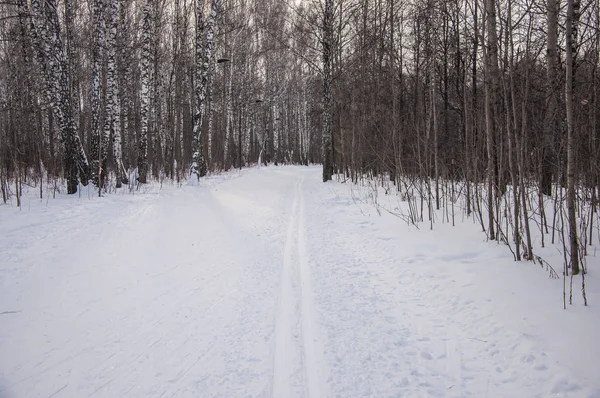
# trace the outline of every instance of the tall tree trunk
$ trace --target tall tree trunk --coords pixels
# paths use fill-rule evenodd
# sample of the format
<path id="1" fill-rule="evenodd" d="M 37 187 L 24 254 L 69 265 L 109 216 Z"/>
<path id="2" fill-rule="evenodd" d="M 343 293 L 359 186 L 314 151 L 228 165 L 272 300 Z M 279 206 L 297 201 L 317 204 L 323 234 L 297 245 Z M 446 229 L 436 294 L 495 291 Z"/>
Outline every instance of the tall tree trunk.
<path id="1" fill-rule="evenodd" d="M 79 76 L 78 68 L 80 68 L 78 57 L 77 47 L 75 41 L 75 26 L 74 22 L 75 18 L 75 11 L 74 7 L 75 3 L 73 0 L 64 0 L 64 15 L 66 35 L 66 51 L 68 66 L 69 91 L 71 102 L 71 106 L 73 114 L 73 120 L 79 121 L 80 99 Z"/>
<path id="2" fill-rule="evenodd" d="M 485 64 L 486 68 L 485 83 L 485 119 L 486 123 L 487 163 L 488 195 L 487 194 L 488 217 L 488 231 L 490 240 L 496 239 L 495 230 L 494 210 L 495 180 L 496 176 L 495 171 L 496 166 L 495 161 L 496 157 L 495 150 L 495 126 L 496 90 L 498 79 L 498 45 L 496 27 L 496 15 L 495 0 L 485 0 L 485 10 L 487 34 L 487 44 L 485 54 Z"/>
<path id="3" fill-rule="evenodd" d="M 542 150 L 542 156 L 540 188 L 543 194 L 551 196 L 552 180 L 554 156 L 554 142 L 557 130 L 558 112 L 558 99 L 560 83 L 558 68 L 558 17 L 560 0 L 546 0 L 547 24 L 547 52 L 546 57 L 547 63 L 546 102 L 546 114 L 544 120 L 544 134 Z"/>
<path id="4" fill-rule="evenodd" d="M 141 128 L 138 152 L 138 181 L 141 183 L 147 183 L 148 165 L 148 132 L 150 105 L 151 72 L 152 50 L 152 26 L 154 7 L 154 0 L 144 0 L 143 9 L 142 44 L 141 75 Z"/>
<path id="5" fill-rule="evenodd" d="M 209 81 L 210 62 L 212 58 L 217 17 L 220 7 L 220 0 L 212 0 L 211 5 L 211 9 L 206 28 L 206 35 L 204 51 L 202 51 L 202 33 L 204 29 L 203 18 L 204 0 L 197 0 L 196 19 L 197 19 L 196 34 L 196 91 L 197 101 L 193 124 L 193 151 L 191 173 L 195 175 L 197 179 L 206 175 L 207 171 L 207 167 L 205 158 L 201 133 L 208 89 Z"/>
<path id="6" fill-rule="evenodd" d="M 108 14 L 107 22 L 108 28 L 107 47 L 108 53 L 106 102 L 105 121 L 104 132 L 106 143 L 106 148 L 104 148 L 104 162 L 106 162 L 106 157 L 109 139 L 112 133 L 113 156 L 114 155 L 116 182 L 116 187 L 120 188 L 123 182 L 126 182 L 125 173 L 122 160 L 121 123 L 120 119 L 121 113 L 120 104 L 118 70 L 116 61 L 117 49 L 118 25 L 118 0 L 108 0 L 108 6 L 107 10 Z"/>
<path id="7" fill-rule="evenodd" d="M 575 135 L 574 131 L 573 98 L 574 64 L 574 57 L 576 52 L 577 40 L 577 26 L 579 10 L 579 0 L 568 0 L 567 7 L 566 34 L 566 80 L 565 95 L 567 127 L 567 206 L 569 230 L 570 256 L 570 261 L 573 275 L 580 273 L 578 246 L 576 210 L 575 173 Z"/>
<path id="8" fill-rule="evenodd" d="M 115 108 L 116 104 L 115 75 L 115 44 L 112 39 L 114 38 L 116 42 L 116 27 L 113 26 L 112 5 L 113 0 L 107 0 L 108 7 L 106 7 L 104 20 L 108 33 L 105 41 L 107 53 L 106 76 L 105 102 L 103 135 L 101 139 L 100 162 L 101 166 L 100 173 L 100 188 L 104 187 L 106 178 L 108 173 L 107 164 L 108 148 L 113 127 Z M 113 36 L 113 28 L 115 29 Z"/>
<path id="9" fill-rule="evenodd" d="M 122 141 L 121 146 L 125 154 L 122 166 L 124 175 L 122 179 L 123 183 L 128 183 L 125 166 L 129 166 L 131 162 L 132 141 L 134 141 L 130 135 L 130 120 L 131 110 L 133 109 L 131 71 L 132 55 L 128 48 L 130 40 L 129 26 L 127 12 L 130 0 L 125 1 L 118 1 L 119 8 L 118 27 L 118 42 L 117 46 L 119 56 L 117 57 L 118 69 L 118 79 L 119 101 L 121 127 L 120 128 Z"/>
<path id="10" fill-rule="evenodd" d="M 509 169 L 512 185 L 513 207 L 513 215 L 514 219 L 513 230 L 513 240 L 515 244 L 515 256 L 517 261 L 521 261 L 520 209 L 519 188 L 520 190 L 519 177 L 519 160 L 520 146 L 516 131 L 517 125 L 516 92 L 515 93 L 514 74 L 515 63 L 514 58 L 514 42 L 512 38 L 512 2 L 508 2 L 508 15 L 505 27 L 505 67 L 509 69 L 508 76 L 508 84 L 505 77 L 503 80 L 506 120 L 506 129 L 508 141 L 508 153 Z"/>
<path id="11" fill-rule="evenodd" d="M 332 115 L 331 114 L 331 85 L 332 81 L 331 72 L 331 61 L 332 55 L 331 51 L 333 35 L 333 0 L 325 0 L 325 6 L 323 22 L 323 70 L 324 74 L 323 79 L 323 123 L 322 132 L 323 182 L 331 180 L 333 173 L 333 150 L 331 126 Z"/>
<path id="12" fill-rule="evenodd" d="M 87 185 L 89 178 L 89 165 L 74 121 L 71 104 L 68 75 L 68 65 L 60 36 L 60 27 L 56 0 L 31 0 L 31 10 L 34 15 L 31 19 L 34 42 L 42 69 L 44 82 L 44 90 L 60 128 L 62 141 L 64 146 L 63 164 L 68 193 L 73 194 L 77 192 L 78 182 Z"/>
<path id="13" fill-rule="evenodd" d="M 104 37 L 105 31 L 105 13 L 103 0 L 96 0 L 94 4 L 94 22 L 95 26 L 93 58 L 92 83 L 92 125 L 91 148 L 91 158 L 92 176 L 94 184 L 99 187 L 101 186 L 101 170 L 103 166 L 101 163 L 102 154 L 103 138 L 101 126 L 101 97 L 103 58 L 105 43 Z"/>

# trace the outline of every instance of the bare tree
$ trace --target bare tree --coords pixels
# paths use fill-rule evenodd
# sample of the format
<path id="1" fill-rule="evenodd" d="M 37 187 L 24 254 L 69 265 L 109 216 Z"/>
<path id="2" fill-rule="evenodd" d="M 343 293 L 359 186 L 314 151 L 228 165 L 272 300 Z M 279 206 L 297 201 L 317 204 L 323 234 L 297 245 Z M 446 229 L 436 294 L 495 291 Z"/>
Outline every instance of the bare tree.
<path id="1" fill-rule="evenodd" d="M 570 263 L 573 275 L 580 273 L 579 260 L 579 248 L 577 232 L 576 199 L 575 184 L 576 176 L 575 153 L 575 142 L 573 104 L 574 58 L 577 51 L 577 31 L 580 5 L 579 0 L 568 0 L 567 5 L 566 34 L 566 57 L 565 62 L 566 70 L 565 93 L 566 113 L 567 135 L 567 203 L 569 235 Z"/>
<path id="2" fill-rule="evenodd" d="M 325 0 L 325 5 L 323 19 L 323 115 L 322 140 L 323 152 L 323 182 L 331 180 L 333 173 L 333 148 L 331 128 L 331 121 L 332 117 L 331 112 L 331 90 L 332 78 L 331 74 L 333 27 L 333 5 L 333 0 Z"/>

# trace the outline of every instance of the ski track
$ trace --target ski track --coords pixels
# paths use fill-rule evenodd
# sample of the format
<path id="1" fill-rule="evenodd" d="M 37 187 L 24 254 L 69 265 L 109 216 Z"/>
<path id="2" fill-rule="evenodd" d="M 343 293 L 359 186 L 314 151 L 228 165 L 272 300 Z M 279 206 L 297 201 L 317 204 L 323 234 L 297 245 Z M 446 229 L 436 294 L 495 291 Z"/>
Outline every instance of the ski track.
<path id="1" fill-rule="evenodd" d="M 578 335 L 581 348 L 571 348 L 578 356 L 569 357 L 548 331 L 547 313 L 560 320 L 563 334 L 596 324 L 590 313 L 579 313 L 582 324 L 549 300 L 544 289 L 533 294 L 519 283 L 528 273 L 495 283 L 504 268 L 513 265 L 504 250 L 478 240 L 467 240 L 452 230 L 417 231 L 392 217 L 378 217 L 371 205 L 362 205 L 346 185 L 320 182 L 320 167 L 268 167 L 209 179 L 203 186 L 168 189 L 158 194 L 84 199 L 68 198 L 22 211 L 0 207 L 0 221 L 6 227 L 0 242 L 0 397 L 309 397 L 600 397 L 600 384 L 588 362 L 574 359 L 600 356 L 593 333 Z M 516 303 L 536 299 L 536 310 L 511 304 Z"/>
<path id="2" fill-rule="evenodd" d="M 306 243 L 304 195 L 302 191 L 303 176 L 298 179 L 294 187 L 294 197 L 285 240 L 281 278 L 281 289 L 279 294 L 278 309 L 275 319 L 275 341 L 273 365 L 273 378 L 272 397 L 320 397 L 329 396 L 326 384 L 327 367 L 323 359 L 323 342 L 318 329 L 318 322 L 313 302 L 312 279 L 310 274 L 309 253 Z"/>
<path id="3" fill-rule="evenodd" d="M 298 355 L 295 343 L 295 326 L 296 322 L 293 318 L 297 316 L 296 301 L 294 295 L 294 288 L 295 256 L 293 250 L 296 244 L 294 235 L 298 225 L 298 203 L 299 191 L 298 184 L 295 184 L 291 214 L 288 225 L 283 253 L 281 276 L 281 285 L 278 302 L 278 310 L 275 319 L 275 341 L 273 365 L 273 378 L 272 397 L 289 397 L 294 396 L 293 385 L 294 376 L 297 371 L 294 366 L 298 364 Z"/>
<path id="4" fill-rule="evenodd" d="M 325 343 L 319 329 L 319 321 L 314 302 L 314 296 L 312 284 L 311 266 L 309 257 L 310 251 L 307 245 L 306 238 L 306 229 L 305 225 L 306 213 L 304 201 L 304 194 L 300 188 L 300 197 L 298 228 L 298 254 L 301 303 L 302 333 L 302 341 L 304 357 L 304 372 L 306 387 L 307 397 L 326 397 L 330 395 L 328 388 L 328 375 L 329 371 L 324 358 Z M 304 175 L 299 182 L 301 188 L 304 180 Z"/>

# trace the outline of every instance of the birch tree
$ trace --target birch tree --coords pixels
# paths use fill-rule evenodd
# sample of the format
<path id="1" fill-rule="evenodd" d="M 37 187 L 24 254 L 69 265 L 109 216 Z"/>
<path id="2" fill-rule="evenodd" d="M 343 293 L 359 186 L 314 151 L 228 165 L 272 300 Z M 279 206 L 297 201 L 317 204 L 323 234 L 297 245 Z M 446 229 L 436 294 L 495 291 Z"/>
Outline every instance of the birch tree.
<path id="1" fill-rule="evenodd" d="M 207 167 L 204 153 L 202 137 L 201 133 L 208 89 L 209 80 L 210 62 L 213 54 L 215 34 L 218 13 L 220 6 L 220 0 L 212 0 L 209 17 L 206 26 L 206 35 L 204 47 L 204 52 L 202 48 L 204 25 L 203 13 L 204 11 L 204 0 L 197 0 L 196 17 L 197 24 L 196 29 L 196 72 L 195 76 L 196 80 L 196 110 L 194 115 L 193 128 L 193 139 L 192 143 L 193 151 L 191 173 L 198 179 L 206 175 L 207 171 Z"/>
<path id="2" fill-rule="evenodd" d="M 331 73 L 332 51 L 333 27 L 333 0 L 325 0 L 325 5 L 323 19 L 323 38 L 322 42 L 323 66 L 323 123 L 322 129 L 323 183 L 332 179 L 333 171 L 333 149 L 331 127 L 331 122 L 332 118 L 331 111 L 331 90 L 332 78 Z"/>
<path id="3" fill-rule="evenodd" d="M 101 98 L 102 74 L 104 53 L 105 41 L 105 17 L 104 4 L 103 0 L 95 0 L 94 5 L 94 39 L 92 82 L 92 125 L 91 148 L 91 164 L 93 180 L 95 185 L 100 188 L 102 185 L 102 170 L 105 165 L 103 154 L 103 148 L 107 142 L 104 138 L 101 123 Z"/>
<path id="4" fill-rule="evenodd" d="M 198 179 L 206 174 L 206 162 L 204 158 L 204 153 L 201 133 L 202 125 L 202 119 L 204 110 L 207 91 L 206 86 L 208 82 L 208 60 L 206 60 L 206 69 L 204 66 L 204 59 L 205 55 L 203 49 L 205 24 L 204 13 L 204 0 L 196 0 L 196 8 L 195 47 L 194 90 L 196 105 L 193 122 L 192 151 L 192 163 L 190 173 Z"/>
<path id="5" fill-rule="evenodd" d="M 141 107 L 140 111 L 141 121 L 141 128 L 138 152 L 138 181 L 146 184 L 148 175 L 148 132 L 150 105 L 151 74 L 152 54 L 152 26 L 154 7 L 154 0 L 144 0 L 143 9 L 142 42 L 141 69 Z"/>
<path id="6" fill-rule="evenodd" d="M 114 169 L 116 177 L 116 187 L 120 188 L 123 183 L 127 183 L 127 179 L 122 160 L 121 120 L 120 119 L 121 114 L 118 81 L 119 83 L 117 63 L 116 60 L 117 55 L 118 19 L 118 0 L 108 0 L 107 15 L 106 21 L 107 29 L 107 52 L 106 101 L 104 131 L 104 138 L 106 145 L 103 149 L 103 162 L 106 163 L 107 154 L 110 137 L 112 137 L 112 145 L 115 165 Z"/>
<path id="7" fill-rule="evenodd" d="M 60 129 L 62 142 L 64 146 L 63 165 L 65 178 L 67 182 L 67 192 L 74 195 L 77 191 L 79 181 L 86 186 L 89 178 L 89 166 L 74 120 L 71 104 L 68 75 L 68 66 L 60 34 L 60 27 L 56 0 L 32 0 L 31 5 L 33 16 L 31 20 L 34 43 L 38 56 L 39 63 L 43 72 L 44 90 L 47 99 L 57 120 Z"/>

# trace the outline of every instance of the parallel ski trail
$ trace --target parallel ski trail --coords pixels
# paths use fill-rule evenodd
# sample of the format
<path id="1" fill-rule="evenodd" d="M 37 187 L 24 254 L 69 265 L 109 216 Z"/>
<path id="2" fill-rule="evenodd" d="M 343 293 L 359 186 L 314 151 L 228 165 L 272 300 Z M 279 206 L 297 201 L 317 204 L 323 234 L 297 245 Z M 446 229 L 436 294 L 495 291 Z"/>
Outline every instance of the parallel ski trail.
<path id="1" fill-rule="evenodd" d="M 305 222 L 306 214 L 302 189 L 303 177 L 300 177 L 294 188 L 294 198 L 285 241 L 281 274 L 281 281 L 277 312 L 275 320 L 275 345 L 273 363 L 273 376 L 272 397 L 289 397 L 302 396 L 310 398 L 328 397 L 327 381 L 329 377 L 323 354 L 324 350 L 323 341 L 318 331 L 318 322 L 315 308 L 309 260 L 309 251 L 306 240 L 306 231 Z"/>
<path id="2" fill-rule="evenodd" d="M 305 396 L 312 398 L 327 397 L 330 395 L 327 389 L 328 370 L 323 356 L 324 348 L 324 343 L 318 331 L 318 323 L 314 307 L 314 295 L 311 280 L 311 273 L 309 261 L 309 253 L 306 241 L 306 232 L 305 221 L 306 215 L 304 203 L 304 195 L 300 191 L 300 199 L 298 223 L 298 248 L 299 274 L 301 290 L 301 307 L 302 329 L 303 359 L 305 384 Z M 302 177 L 300 188 L 304 178 Z"/>
<path id="3" fill-rule="evenodd" d="M 296 354 L 296 348 L 294 342 L 294 317 L 295 309 L 293 285 L 293 278 L 295 233 L 298 223 L 299 184 L 294 186 L 294 198 L 285 241 L 283 257 L 283 267 L 281 273 L 281 285 L 278 302 L 278 308 L 275 320 L 275 345 L 273 363 L 273 376 L 272 397 L 289 397 L 293 395 L 292 386 L 292 381 L 295 370 L 294 365 Z"/>
<path id="4" fill-rule="evenodd" d="M 0 397 L 204 397 L 344 398 L 391 397 L 600 397 L 600 385 L 591 365 L 600 354 L 593 343 L 598 317 L 592 308 L 555 309 L 554 280 L 542 288 L 538 270 L 515 266 L 509 254 L 482 241 L 478 228 L 438 225 L 434 231 L 418 231 L 386 213 L 379 215 L 371 203 L 372 189 L 333 183 L 322 184 L 320 167 L 289 166 L 250 169 L 213 185 L 167 190 L 157 195 L 115 195 L 99 199 L 67 197 L 48 208 L 42 202 L 26 211 L 0 207 L 0 223 L 12 232 L 0 238 L 0 252 L 6 254 L 0 262 Z M 582 342 L 569 353 L 560 345 L 564 332 Z M 401 198 L 381 196 L 390 206 Z M 535 295 L 531 295 L 531 280 L 535 280 Z"/>

